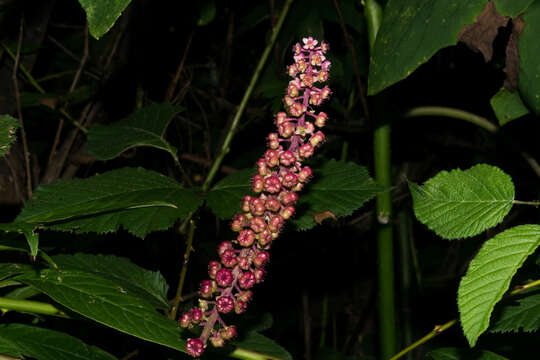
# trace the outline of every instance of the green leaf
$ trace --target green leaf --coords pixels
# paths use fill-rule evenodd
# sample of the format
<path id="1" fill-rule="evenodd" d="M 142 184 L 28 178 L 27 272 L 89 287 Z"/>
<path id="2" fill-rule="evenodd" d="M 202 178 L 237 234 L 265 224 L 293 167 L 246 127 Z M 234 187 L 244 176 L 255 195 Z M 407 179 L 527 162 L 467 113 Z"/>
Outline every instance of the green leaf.
<path id="1" fill-rule="evenodd" d="M 5 263 L 0 263 L 0 281 L 4 280 L 13 276 L 25 273 L 34 271 L 34 268 L 29 265 L 25 264 Z"/>
<path id="2" fill-rule="evenodd" d="M 152 147 L 164 150 L 170 153 L 177 162 L 176 148 L 170 145 L 164 138 L 166 130 L 174 115 L 181 111 L 181 108 L 174 106 L 169 103 L 155 103 L 138 110 L 126 118 L 110 125 L 96 125 L 90 128 L 88 135 L 88 153 L 94 156 L 99 160 L 109 160 L 119 156 L 122 152 L 135 147 L 145 146 Z"/>
<path id="3" fill-rule="evenodd" d="M 487 329 L 494 306 L 502 297 L 509 287 L 512 277 L 528 256 L 533 253 L 540 243 L 540 225 L 522 225 L 507 230 L 486 241 L 470 264 L 466 274 L 461 280 L 458 292 L 458 306 L 460 314 L 460 319 L 463 330 L 471 346 L 475 345 L 478 337 Z"/>
<path id="4" fill-rule="evenodd" d="M 506 358 L 489 351 L 472 349 L 445 348 L 439 348 L 428 353 L 428 354 L 432 359 L 437 360 L 506 360 Z"/>
<path id="5" fill-rule="evenodd" d="M 52 257 L 60 269 L 65 270 L 79 270 L 95 274 L 114 281 L 127 290 L 146 300 L 155 307 L 163 309 L 169 309 L 167 297 L 168 284 L 159 271 L 152 271 L 146 270 L 136 265 L 126 258 L 118 257 L 111 255 L 95 255 L 78 253 L 74 255 L 59 255 Z"/>
<path id="6" fill-rule="evenodd" d="M 426 225 L 440 236 L 446 239 L 458 239 L 474 236 L 500 223 L 506 214 L 510 211 L 514 198 L 514 188 L 511 178 L 497 167 L 481 164 L 466 170 L 455 169 L 450 172 L 442 171 L 428 181 L 422 186 L 409 182 L 409 188 L 412 194 L 414 211 L 417 219 Z"/>
<path id="7" fill-rule="evenodd" d="M 19 126 L 18 120 L 8 115 L 0 115 L 0 157 L 4 156 L 8 153 L 11 146 L 16 140 L 16 132 Z"/>
<path id="8" fill-rule="evenodd" d="M 498 120 L 500 125 L 502 126 L 511 121 L 521 117 L 529 113 L 528 108 L 524 105 L 518 92 L 511 92 L 507 90 L 503 87 L 491 98 L 490 102 L 493 110 Z"/>
<path id="9" fill-rule="evenodd" d="M 323 163 L 320 168 L 313 170 L 314 178 L 307 186 L 305 191 L 299 194 L 299 200 L 296 207 L 299 216 L 293 219 L 293 222 L 299 230 L 307 230 L 317 225 L 315 218 L 319 214 L 326 213 L 331 216 L 340 217 L 350 215 L 378 193 L 385 189 L 375 184 L 373 180 L 369 175 L 367 169 L 351 162 L 330 160 Z"/>
<path id="10" fill-rule="evenodd" d="M 73 230 L 78 233 L 93 231 L 100 233 L 115 231 L 122 225 L 131 233 L 142 238 L 151 231 L 164 230 L 172 226 L 177 219 L 182 218 L 198 208 L 203 201 L 191 190 L 185 189 L 174 180 L 158 173 L 140 168 L 123 168 L 85 179 L 61 180 L 54 184 L 39 186 L 32 197 L 16 220 L 37 224 L 45 224 L 48 228 L 56 230 Z"/>
<path id="11" fill-rule="evenodd" d="M 10 355 L 18 357 L 26 356 L 40 360 L 113 360 L 117 358 L 95 346 L 91 346 L 68 334 L 52 330 L 20 324 L 4 324 L 0 326 L 0 354 L 5 354 L 4 348 L 12 349 L 17 355 Z"/>
<path id="12" fill-rule="evenodd" d="M 206 1 L 202 4 L 199 16 L 197 23 L 198 26 L 203 26 L 207 25 L 213 21 L 215 19 L 216 15 L 216 6 L 214 1 L 208 0 L 210 1 Z"/>
<path id="13" fill-rule="evenodd" d="M 39 250 L 39 234 L 35 232 L 35 225 L 19 221 L 15 221 L 11 223 L 4 223 L 0 224 L 0 230 L 6 232 L 12 232 L 22 234 L 26 239 L 30 252 L 31 256 L 36 256 Z"/>
<path id="14" fill-rule="evenodd" d="M 254 332 L 249 332 L 244 338 L 239 341 L 235 341 L 233 345 L 249 350 L 283 360 L 293 360 L 292 356 L 282 347 L 272 340 L 258 333 Z"/>
<path id="15" fill-rule="evenodd" d="M 384 16 L 376 40 L 371 60 L 370 71 L 368 79 L 368 94 L 373 95 L 408 76 L 418 67 L 429 60 L 438 50 L 457 43 L 460 31 L 464 25 L 475 23 L 476 16 L 480 14 L 486 3 L 486 0 L 462 0 L 448 1 L 414 0 L 407 1 L 399 0 L 389 0 L 384 10 Z"/>
<path id="16" fill-rule="evenodd" d="M 241 202 L 244 195 L 251 194 L 251 190 L 250 181 L 255 172 L 254 168 L 248 168 L 227 176 L 216 184 L 208 193 L 206 198 L 208 207 L 220 218 L 223 219 L 231 218 L 235 214 L 240 211 Z"/>
<path id="17" fill-rule="evenodd" d="M 94 38 L 98 39 L 109 31 L 124 10 L 132 0 L 79 0 L 79 2 L 86 13 L 90 33 Z"/>
<path id="18" fill-rule="evenodd" d="M 504 304 L 496 316 L 490 329 L 491 332 L 519 332 L 521 329 L 526 332 L 536 331 L 540 326 L 540 294 L 534 294 L 520 299 L 508 304 Z"/>
<path id="19" fill-rule="evenodd" d="M 519 81 L 519 89 L 522 97 L 526 104 L 532 109 L 535 114 L 540 114 L 540 82 L 538 76 L 540 73 L 540 44 L 537 36 L 540 32 L 540 2 L 536 1 L 529 8 L 525 13 L 523 19 L 525 25 L 518 41 L 520 66 Z"/>
<path id="20" fill-rule="evenodd" d="M 497 10 L 501 15 L 505 16 L 509 16 L 513 18 L 524 12 L 535 0 L 494 0 L 495 6 Z"/>
<path id="21" fill-rule="evenodd" d="M 149 341 L 167 346 L 185 352 L 185 342 L 181 338 L 181 331 L 176 322 L 156 312 L 153 306 L 133 292 L 116 282 L 92 273 L 75 270 L 43 270 L 37 274 L 28 273 L 17 276 L 14 280 L 33 286 L 67 308 L 86 317 L 120 331 Z"/>

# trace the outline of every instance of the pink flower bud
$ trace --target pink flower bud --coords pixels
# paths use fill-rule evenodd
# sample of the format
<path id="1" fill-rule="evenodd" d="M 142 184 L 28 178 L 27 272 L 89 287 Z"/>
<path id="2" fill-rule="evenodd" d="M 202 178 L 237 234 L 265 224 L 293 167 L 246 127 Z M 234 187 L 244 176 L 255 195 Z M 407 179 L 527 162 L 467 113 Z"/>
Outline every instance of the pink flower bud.
<path id="1" fill-rule="evenodd" d="M 280 159 L 280 164 L 286 166 L 290 166 L 294 164 L 296 160 L 294 155 L 292 151 L 286 150 L 288 151 L 284 151 L 280 154 L 279 161 Z"/>
<path id="2" fill-rule="evenodd" d="M 265 230 L 266 228 L 266 223 L 263 218 L 259 217 L 255 217 L 253 218 L 252 218 L 250 223 L 250 227 L 255 233 L 259 233 Z"/>
<path id="3" fill-rule="evenodd" d="M 182 314 L 179 320 L 179 325 L 184 328 L 186 328 L 192 325 L 192 316 L 190 312 L 186 312 Z"/>
<path id="4" fill-rule="evenodd" d="M 289 120 L 286 113 L 282 111 L 283 112 L 278 112 L 276 115 L 276 125 L 278 125 L 278 126 L 289 121 Z M 277 138 L 276 139 L 277 141 Z"/>
<path id="5" fill-rule="evenodd" d="M 293 216 L 295 211 L 295 210 L 294 206 L 288 206 L 281 210 L 280 215 L 286 220 L 287 220 Z"/>
<path id="6" fill-rule="evenodd" d="M 234 250 L 225 250 L 221 256 L 221 262 L 225 267 L 230 268 L 234 267 L 237 263 L 237 259 L 236 254 Z"/>
<path id="7" fill-rule="evenodd" d="M 237 300 L 235 303 L 235 305 L 234 309 L 236 314 L 240 314 L 244 313 L 247 309 L 248 303 L 241 300 Z"/>
<path id="8" fill-rule="evenodd" d="M 285 95 L 283 99 L 284 104 L 289 107 L 293 105 L 295 102 L 293 98 L 288 95 Z"/>
<path id="9" fill-rule="evenodd" d="M 217 348 L 222 347 L 225 345 L 225 341 L 224 340 L 220 335 L 219 333 L 216 334 L 210 337 L 210 339 L 209 339 L 212 345 L 213 346 Z"/>
<path id="10" fill-rule="evenodd" d="M 238 266 L 243 270 L 248 270 L 251 266 L 251 262 L 249 258 L 245 256 L 239 256 L 238 259 Z"/>
<path id="11" fill-rule="evenodd" d="M 297 102 L 292 103 L 294 104 L 289 105 L 288 109 L 290 114 L 293 116 L 298 117 L 302 115 L 305 111 L 306 110 L 304 106 L 301 103 Z"/>
<path id="12" fill-rule="evenodd" d="M 264 176 L 268 175 L 270 172 L 268 168 L 266 160 L 264 158 L 260 158 L 257 162 L 257 171 L 259 175 Z"/>
<path id="13" fill-rule="evenodd" d="M 237 335 L 237 330 L 235 326 L 233 325 L 229 326 L 227 326 L 220 330 L 220 334 L 225 340 L 229 340 L 233 338 Z"/>
<path id="14" fill-rule="evenodd" d="M 328 117 L 326 113 L 322 112 L 320 112 L 317 116 L 315 121 L 315 125 L 318 127 L 324 127 L 327 119 Z"/>
<path id="15" fill-rule="evenodd" d="M 283 176 L 282 181 L 282 185 L 285 187 L 290 188 L 294 186 L 298 183 L 298 177 L 293 173 L 289 172 L 284 175 Z"/>
<path id="16" fill-rule="evenodd" d="M 312 171 L 310 167 L 306 166 L 304 166 L 300 171 L 298 174 L 298 180 L 303 183 L 307 182 L 311 177 L 312 175 Z"/>
<path id="17" fill-rule="evenodd" d="M 268 252 L 264 251 L 258 253 L 257 254 L 254 259 L 253 262 L 256 267 L 263 267 L 269 261 L 270 255 Z"/>
<path id="18" fill-rule="evenodd" d="M 280 135 L 284 138 L 288 138 L 293 135 L 295 131 L 295 126 L 291 123 L 289 121 L 278 126 L 278 130 Z"/>
<path id="19" fill-rule="evenodd" d="M 299 155 L 303 158 L 308 158 L 312 156 L 314 152 L 314 150 L 313 146 L 309 143 L 306 143 L 299 147 L 298 151 Z"/>
<path id="20" fill-rule="evenodd" d="M 236 214 L 233 219 L 232 223 L 231 224 L 231 229 L 236 232 L 238 232 L 244 228 L 247 224 L 247 219 L 245 215 L 243 214 Z"/>
<path id="21" fill-rule="evenodd" d="M 280 202 L 275 198 L 270 198 L 266 200 L 264 205 L 265 205 L 266 210 L 273 212 L 276 212 L 280 210 L 281 206 Z"/>
<path id="22" fill-rule="evenodd" d="M 274 150 L 270 149 L 265 152 L 265 160 L 268 167 L 274 167 L 278 165 L 279 165 L 279 152 L 276 150 Z"/>
<path id="23" fill-rule="evenodd" d="M 234 305 L 235 301 L 233 297 L 229 296 L 221 296 L 217 298 L 216 303 L 216 307 L 219 312 L 224 313 L 228 313 L 234 310 Z"/>
<path id="24" fill-rule="evenodd" d="M 236 295 L 237 299 L 237 300 L 242 301 L 246 303 L 249 303 L 253 297 L 253 292 L 250 290 L 245 290 L 247 291 L 242 291 L 240 292 Z"/>
<path id="25" fill-rule="evenodd" d="M 325 141 L 325 135 L 320 131 L 319 131 L 313 135 L 312 136 L 310 139 L 310 142 L 313 147 L 315 147 Z"/>
<path id="26" fill-rule="evenodd" d="M 250 213 L 255 216 L 259 216 L 264 214 L 265 208 L 264 201 L 259 198 L 253 197 L 252 198 L 249 205 L 250 207 Z"/>
<path id="27" fill-rule="evenodd" d="M 317 92 L 312 92 L 310 96 L 309 103 L 310 104 L 316 106 L 322 105 L 321 104 L 323 100 L 321 95 Z"/>
<path id="28" fill-rule="evenodd" d="M 294 204 L 298 199 L 298 194 L 294 193 L 296 192 L 288 191 L 284 191 L 279 194 L 278 198 L 282 204 L 286 206 L 292 204 Z"/>
<path id="29" fill-rule="evenodd" d="M 331 92 L 330 88 L 327 86 L 325 86 L 321 91 L 320 93 L 324 101 L 325 100 L 330 97 Z"/>
<path id="30" fill-rule="evenodd" d="M 265 228 L 261 233 L 257 234 L 258 243 L 260 247 L 264 248 L 269 244 L 270 244 L 273 239 L 272 232 L 268 229 Z"/>
<path id="31" fill-rule="evenodd" d="M 209 276 L 211 279 L 215 279 L 217 272 L 221 267 L 221 264 L 217 261 L 210 261 L 208 267 L 208 272 Z"/>
<path id="32" fill-rule="evenodd" d="M 204 351 L 204 346 L 203 342 L 199 339 L 198 338 L 192 339 L 194 338 L 189 338 L 186 343 L 186 352 L 190 355 L 194 357 L 200 357 Z"/>
<path id="33" fill-rule="evenodd" d="M 265 273 L 265 272 L 264 268 L 258 268 L 256 269 L 255 269 L 253 273 L 254 273 L 255 281 L 257 283 L 261 283 L 263 280 Z"/>
<path id="34" fill-rule="evenodd" d="M 312 87 L 315 80 L 314 78 L 311 74 L 307 73 L 303 73 L 305 74 L 300 74 L 301 83 L 303 87 Z"/>
<path id="35" fill-rule="evenodd" d="M 295 64 L 288 66 L 288 75 L 292 77 L 296 76 L 296 75 L 298 72 L 298 70 Z"/>
<path id="36" fill-rule="evenodd" d="M 321 82 L 326 82 L 328 79 L 328 72 L 325 70 L 320 70 L 317 76 L 318 81 Z"/>
<path id="37" fill-rule="evenodd" d="M 198 323 L 202 320 L 203 315 L 203 311 L 199 308 L 197 307 L 195 307 L 191 309 L 190 312 L 192 319 L 193 323 L 197 324 Z"/>
<path id="38" fill-rule="evenodd" d="M 199 293 L 201 297 L 205 298 L 209 298 L 212 296 L 213 290 L 213 285 L 212 281 L 208 280 L 201 281 Z"/>
<path id="39" fill-rule="evenodd" d="M 242 211 L 246 212 L 246 213 L 250 211 L 249 207 L 250 199 L 251 201 L 251 196 L 247 195 L 243 197 L 241 208 L 242 208 Z"/>
<path id="40" fill-rule="evenodd" d="M 239 286 L 243 289 L 249 289 L 254 286 L 255 282 L 255 275 L 250 271 L 245 271 L 240 277 L 238 282 Z"/>
<path id="41" fill-rule="evenodd" d="M 253 243 L 255 239 L 255 233 L 250 229 L 247 229 L 240 231 L 239 236 L 238 234 L 237 240 L 240 246 L 247 247 L 251 246 Z"/>
<path id="42" fill-rule="evenodd" d="M 233 249 L 233 246 L 231 242 L 229 241 L 222 241 L 218 247 L 218 253 L 221 257 L 221 253 L 222 255 L 224 251 L 231 249 Z"/>
<path id="43" fill-rule="evenodd" d="M 264 179 L 264 190 L 269 193 L 273 194 L 278 193 L 281 189 L 281 182 L 280 180 L 277 176 L 273 175 Z"/>
<path id="44" fill-rule="evenodd" d="M 264 184 L 264 179 L 261 175 L 257 174 L 253 177 L 252 182 L 252 188 L 253 192 L 258 193 L 259 193 L 263 190 Z"/>
<path id="45" fill-rule="evenodd" d="M 270 220 L 268 226 L 269 230 L 273 232 L 279 232 L 283 226 L 284 224 L 284 220 L 282 216 L 278 215 L 274 215 Z"/>
<path id="46" fill-rule="evenodd" d="M 232 283 L 233 277 L 232 271 L 230 269 L 222 268 L 217 272 L 215 282 L 216 280 L 217 285 L 221 287 L 227 287 Z"/>

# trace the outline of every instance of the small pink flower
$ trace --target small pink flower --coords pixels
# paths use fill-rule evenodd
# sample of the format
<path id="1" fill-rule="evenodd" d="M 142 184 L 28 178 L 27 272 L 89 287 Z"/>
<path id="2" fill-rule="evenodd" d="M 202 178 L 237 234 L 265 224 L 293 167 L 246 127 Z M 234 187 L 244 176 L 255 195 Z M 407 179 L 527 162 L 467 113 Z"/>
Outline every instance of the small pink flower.
<path id="1" fill-rule="evenodd" d="M 318 43 L 318 41 L 314 39 L 311 36 L 307 38 L 303 38 L 302 40 L 304 44 L 303 48 L 305 49 L 309 49 L 310 50 L 314 48 Z"/>
<path id="2" fill-rule="evenodd" d="M 202 341 L 198 338 L 192 339 L 194 338 L 191 338 L 187 340 L 186 346 L 186 350 L 188 354 L 194 357 L 198 357 L 201 356 L 204 351 L 204 345 Z"/>

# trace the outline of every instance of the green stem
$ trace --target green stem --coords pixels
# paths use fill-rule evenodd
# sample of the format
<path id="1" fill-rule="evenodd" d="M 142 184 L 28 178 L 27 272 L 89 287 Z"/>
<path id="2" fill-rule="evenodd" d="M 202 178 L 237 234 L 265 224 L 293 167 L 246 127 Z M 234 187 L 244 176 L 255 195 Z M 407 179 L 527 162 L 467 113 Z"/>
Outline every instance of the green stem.
<path id="1" fill-rule="evenodd" d="M 192 245 L 194 236 L 195 226 L 195 222 L 192 220 L 189 221 L 190 226 L 188 238 L 186 244 L 186 250 L 184 256 L 184 260 L 179 279 L 179 282 L 170 317 L 172 319 L 176 319 L 179 304 L 182 299 L 182 293 L 183 287 L 185 280 L 190 255 L 193 249 Z"/>
<path id="2" fill-rule="evenodd" d="M 514 204 L 525 205 L 529 205 L 537 207 L 540 206 L 540 201 L 537 200 L 533 201 L 525 201 L 513 200 L 512 203 Z"/>
<path id="3" fill-rule="evenodd" d="M 268 355 L 259 353 L 246 349 L 238 347 L 233 352 L 229 354 L 229 356 L 236 359 L 247 360 L 281 360 L 283 359 L 275 357 Z"/>
<path id="4" fill-rule="evenodd" d="M 209 188 L 226 155 L 230 150 L 230 145 L 237 129 L 240 119 L 243 114 L 248 101 L 261 74 L 268 57 L 274 45 L 288 11 L 293 0 L 287 0 L 284 5 L 277 23 L 274 29 L 271 37 L 259 61 L 250 81 L 231 124 L 221 148 L 221 150 L 211 167 L 205 181 L 202 186 L 202 189 L 205 193 Z"/>
<path id="5" fill-rule="evenodd" d="M 28 312 L 40 314 L 66 317 L 66 314 L 51 304 L 40 302 L 28 300 L 22 300 L 12 299 L 0 297 L 0 309 L 3 311 L 15 311 Z"/>
<path id="6" fill-rule="evenodd" d="M 389 360 L 396 360 L 438 335 L 444 331 L 450 328 L 458 322 L 458 319 L 454 319 L 442 325 L 436 325 L 432 331 L 423 337 L 390 358 Z M 524 291 L 530 288 L 540 285 L 540 280 L 536 280 L 526 284 L 518 286 L 513 290 L 508 293 L 504 296 L 505 298 L 519 293 Z"/>
<path id="7" fill-rule="evenodd" d="M 393 231 L 391 222 L 392 208 L 391 191 L 386 191 L 377 195 L 376 201 L 377 217 L 380 224 L 377 234 L 377 242 L 378 252 L 377 256 L 378 272 L 378 308 L 379 330 L 380 358 L 386 360 L 396 351 L 396 331 L 394 293 L 394 264 Z M 388 189 L 391 185 L 391 159 L 390 155 L 391 143 L 390 139 L 391 125 L 387 122 L 382 122 L 379 114 L 379 122 L 376 126 L 374 133 L 374 162 L 376 183 Z M 364 11 L 366 19 L 371 52 L 373 52 L 376 37 L 382 18 L 382 11 L 378 3 L 374 0 L 367 0 Z"/>
<path id="8" fill-rule="evenodd" d="M 405 117 L 434 116 L 448 117 L 465 121 L 469 122 L 483 128 L 489 132 L 494 133 L 498 131 L 499 127 L 485 118 L 469 112 L 457 109 L 445 107 L 435 106 L 421 106 L 409 110 L 405 115 Z"/>

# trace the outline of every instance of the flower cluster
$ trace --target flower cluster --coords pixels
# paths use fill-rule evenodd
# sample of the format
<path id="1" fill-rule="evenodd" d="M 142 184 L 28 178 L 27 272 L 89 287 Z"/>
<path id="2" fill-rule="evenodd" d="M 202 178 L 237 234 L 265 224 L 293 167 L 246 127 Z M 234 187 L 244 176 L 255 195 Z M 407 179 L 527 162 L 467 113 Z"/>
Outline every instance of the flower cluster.
<path id="1" fill-rule="evenodd" d="M 268 148 L 264 154 L 257 162 L 257 172 L 252 179 L 252 187 L 253 195 L 246 195 L 243 199 L 241 208 L 242 212 L 234 216 L 231 226 L 232 230 L 238 233 L 235 240 L 222 242 L 218 248 L 219 261 L 210 261 L 208 268 L 209 280 L 203 281 L 200 286 L 200 305 L 181 315 L 179 322 L 181 327 L 203 326 L 204 328 L 199 338 L 188 339 L 186 349 L 190 355 L 197 357 L 202 354 L 209 340 L 216 347 L 223 346 L 225 341 L 235 336 L 237 331 L 236 327 L 225 325 L 220 314 L 234 313 L 240 314 L 246 311 L 247 306 L 253 295 L 251 288 L 264 280 L 265 268 L 270 258 L 269 250 L 273 240 L 277 238 L 285 223 L 294 214 L 298 193 L 312 176 L 312 170 L 301 163 L 313 155 L 315 148 L 324 142 L 325 136 L 319 129 L 323 127 L 327 119 L 327 113 L 314 111 L 312 106 L 318 106 L 331 95 L 330 87 L 323 85 L 327 80 L 330 63 L 324 56 L 329 46 L 310 37 L 303 39 L 303 45 L 298 43 L 293 47 L 295 63 L 288 67 L 288 74 L 293 78 L 289 83 L 286 94 L 283 99 L 287 111 L 277 113 L 275 119 L 277 132 L 268 134 Z"/>

